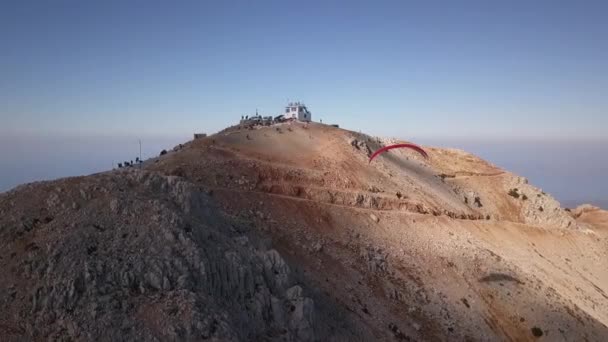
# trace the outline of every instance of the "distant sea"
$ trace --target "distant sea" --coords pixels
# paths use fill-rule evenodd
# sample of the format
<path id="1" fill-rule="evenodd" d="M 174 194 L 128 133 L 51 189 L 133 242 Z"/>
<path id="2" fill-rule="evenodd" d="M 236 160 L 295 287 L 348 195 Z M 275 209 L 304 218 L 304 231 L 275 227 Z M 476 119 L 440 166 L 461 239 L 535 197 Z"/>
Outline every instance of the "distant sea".
<path id="1" fill-rule="evenodd" d="M 427 145 L 460 148 L 481 157 L 502 168 L 528 178 L 531 183 L 556 197 L 564 207 L 574 207 L 583 203 L 589 203 L 608 209 L 608 142 L 599 143 L 537 142 L 529 141 L 507 142 L 493 142 L 429 139 L 420 139 L 415 142 Z M 109 170 L 119 162 L 134 160 L 139 156 L 139 142 L 137 137 L 22 137 L 12 137 L 0 136 L 0 191 L 6 191 L 22 183 L 71 176 L 84 175 Z M 142 137 L 142 155 L 144 159 L 158 155 L 162 149 L 169 149 L 190 139 L 190 136 L 173 136 L 171 137 Z"/>
<path id="2" fill-rule="evenodd" d="M 110 170 L 120 162 L 135 160 L 140 155 L 139 138 L 123 136 L 93 137 L 85 136 L 73 137 L 46 137 L 42 136 L 28 137 L 9 137 L 0 135 L 0 192 L 8 190 L 23 183 L 41 180 L 47 180 L 71 176 L 85 175 Z M 173 137 L 141 137 L 142 160 L 158 155 L 163 148 L 168 150 L 179 144 L 191 139 L 191 136 L 175 136 Z"/>

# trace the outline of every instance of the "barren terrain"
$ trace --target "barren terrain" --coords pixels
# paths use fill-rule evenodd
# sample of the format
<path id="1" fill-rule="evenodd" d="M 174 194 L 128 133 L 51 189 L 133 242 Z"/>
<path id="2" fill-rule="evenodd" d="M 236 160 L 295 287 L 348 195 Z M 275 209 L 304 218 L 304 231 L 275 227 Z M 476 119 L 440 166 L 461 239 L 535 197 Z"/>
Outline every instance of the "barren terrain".
<path id="1" fill-rule="evenodd" d="M 524 179 L 461 150 L 425 147 L 431 158 L 425 159 L 411 150 L 393 150 L 368 163 L 369 153 L 393 141 L 319 124 L 294 123 L 251 129 L 230 128 L 214 135 L 187 143 L 162 156 L 145 161 L 142 169 L 115 170 L 96 175 L 29 184 L 0 195 L 0 263 L 5 271 L 0 278 L 0 335 L 9 340 L 33 339 L 90 340 L 323 340 L 367 341 L 496 340 L 599 341 L 608 340 L 608 212 L 591 207 L 565 211 L 556 200 Z"/>

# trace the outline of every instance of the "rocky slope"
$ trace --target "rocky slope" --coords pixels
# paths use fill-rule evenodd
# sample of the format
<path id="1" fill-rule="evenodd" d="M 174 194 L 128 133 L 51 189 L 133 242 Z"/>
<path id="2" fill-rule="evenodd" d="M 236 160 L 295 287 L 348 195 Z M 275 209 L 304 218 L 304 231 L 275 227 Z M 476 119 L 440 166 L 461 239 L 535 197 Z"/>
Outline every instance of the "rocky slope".
<path id="1" fill-rule="evenodd" d="M 302 287 L 292 278 L 290 268 L 268 242 L 248 234 L 251 228 L 247 223 L 228 219 L 219 214 L 207 195 L 191 184 L 176 177 L 166 177 L 144 171 L 133 170 L 67 180 L 26 185 L 1 197 L 0 259 L 4 271 L 0 281 L 2 314 L 0 318 L 0 330 L 3 340 L 35 339 L 68 340 L 250 340 L 254 339 L 313 340 L 316 334 L 312 327 L 315 312 L 322 317 L 323 308 L 315 308 L 313 301 L 304 295 Z"/>
<path id="2" fill-rule="evenodd" d="M 393 141 L 316 124 L 293 124 L 250 130 L 228 129 L 210 137 L 190 142 L 163 156 L 145 162 L 144 169 L 118 170 L 90 176 L 30 184 L 0 195 L 0 263 L 5 271 L 0 277 L 0 334 L 7 340 L 283 340 L 291 341 L 354 340 L 532 340 L 601 341 L 608 338 L 608 273 L 604 266 L 608 258 L 608 214 L 593 207 L 567 212 L 552 197 L 523 179 L 460 150 L 428 148 L 429 161 L 405 150 L 390 152 L 368 165 L 369 152 Z"/>

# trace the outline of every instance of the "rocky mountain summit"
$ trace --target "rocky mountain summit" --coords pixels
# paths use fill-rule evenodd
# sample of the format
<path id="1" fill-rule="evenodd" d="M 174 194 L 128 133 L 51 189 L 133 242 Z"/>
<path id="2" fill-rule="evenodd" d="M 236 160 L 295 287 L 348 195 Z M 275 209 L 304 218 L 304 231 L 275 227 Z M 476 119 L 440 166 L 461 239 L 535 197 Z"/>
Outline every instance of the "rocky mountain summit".
<path id="1" fill-rule="evenodd" d="M 73 340 L 84 341 L 327 341 L 509 340 L 600 341 L 608 339 L 608 213 L 592 206 L 566 211 L 554 198 L 521 178 L 463 151 L 428 147 L 429 161 L 407 151 L 393 151 L 368 164 L 369 153 L 393 141 L 322 125 L 286 125 L 249 130 L 233 127 L 215 135 L 195 140 L 143 163 L 143 169 L 129 168 L 87 176 L 26 184 L 0 195 L 0 334 L 3 341 Z"/>

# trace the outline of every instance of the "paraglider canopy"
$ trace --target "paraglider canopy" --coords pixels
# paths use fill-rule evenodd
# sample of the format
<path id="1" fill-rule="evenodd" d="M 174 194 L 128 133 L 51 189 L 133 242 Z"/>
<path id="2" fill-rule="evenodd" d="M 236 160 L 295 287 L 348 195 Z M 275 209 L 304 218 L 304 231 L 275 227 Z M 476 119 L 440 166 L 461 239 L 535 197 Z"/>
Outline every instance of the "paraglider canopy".
<path id="1" fill-rule="evenodd" d="M 428 158 L 428 154 L 420 147 L 414 144 L 408 143 L 404 143 L 400 144 L 396 144 L 383 147 L 374 152 L 369 159 L 369 163 L 377 156 L 382 153 L 392 149 L 399 148 L 407 148 L 412 149 L 416 151 L 421 154 L 424 158 Z"/>

